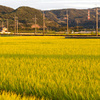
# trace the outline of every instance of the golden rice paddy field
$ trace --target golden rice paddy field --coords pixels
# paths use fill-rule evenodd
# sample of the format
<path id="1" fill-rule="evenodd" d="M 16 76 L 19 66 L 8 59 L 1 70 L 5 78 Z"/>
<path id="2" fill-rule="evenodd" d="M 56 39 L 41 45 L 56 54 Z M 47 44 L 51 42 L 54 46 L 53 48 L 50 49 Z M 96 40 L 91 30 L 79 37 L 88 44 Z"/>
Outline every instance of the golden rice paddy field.
<path id="1" fill-rule="evenodd" d="M 49 37 L 43 36 L 45 37 L 0 37 L 0 100 L 40 100 L 40 99 L 44 100 L 48 99 L 49 100 L 100 100 L 100 39 L 65 39 L 65 37 Z"/>

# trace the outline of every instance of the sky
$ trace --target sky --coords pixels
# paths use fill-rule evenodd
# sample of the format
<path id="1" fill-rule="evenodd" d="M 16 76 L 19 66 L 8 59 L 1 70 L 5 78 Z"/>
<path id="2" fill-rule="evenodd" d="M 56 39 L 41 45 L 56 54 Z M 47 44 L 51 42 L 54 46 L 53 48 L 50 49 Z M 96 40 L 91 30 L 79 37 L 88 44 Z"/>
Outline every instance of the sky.
<path id="1" fill-rule="evenodd" d="M 43 10 L 59 9 L 73 8 L 80 9 L 85 9 L 89 8 L 100 7 L 100 0 L 0 0 L 0 5 L 7 6 L 15 9 L 21 6 L 27 6 L 38 9 Z"/>

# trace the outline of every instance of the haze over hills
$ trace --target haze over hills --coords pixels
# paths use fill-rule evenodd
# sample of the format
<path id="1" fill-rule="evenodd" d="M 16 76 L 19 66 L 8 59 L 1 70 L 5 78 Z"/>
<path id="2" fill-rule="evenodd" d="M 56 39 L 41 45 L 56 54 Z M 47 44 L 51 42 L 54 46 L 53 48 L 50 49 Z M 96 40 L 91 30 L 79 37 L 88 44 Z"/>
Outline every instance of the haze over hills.
<path id="1" fill-rule="evenodd" d="M 55 28 L 62 27 L 66 26 L 66 11 L 68 10 L 69 18 L 69 25 L 70 27 L 81 26 L 84 28 L 92 28 L 94 27 L 95 29 L 95 10 L 93 9 L 91 9 L 91 19 L 89 20 L 87 19 L 88 13 L 88 9 L 78 10 L 79 9 L 62 9 L 60 10 L 53 10 L 45 11 L 46 17 L 46 26 L 48 27 Z M 31 18 L 34 18 L 35 14 L 37 17 L 37 23 L 42 29 L 43 19 L 43 15 L 41 10 L 38 10 L 33 8 L 22 6 L 24 7 L 20 7 L 16 9 L 10 8 L 11 7 L 0 6 L 0 19 L 9 19 L 9 24 L 11 29 L 12 28 L 13 30 L 14 24 L 14 16 L 16 15 L 18 17 L 19 23 L 19 28 L 23 29 L 21 28 L 31 29 L 32 25 L 34 24 L 34 20 Z M 7 22 L 3 23 L 6 24 L 6 23 Z"/>

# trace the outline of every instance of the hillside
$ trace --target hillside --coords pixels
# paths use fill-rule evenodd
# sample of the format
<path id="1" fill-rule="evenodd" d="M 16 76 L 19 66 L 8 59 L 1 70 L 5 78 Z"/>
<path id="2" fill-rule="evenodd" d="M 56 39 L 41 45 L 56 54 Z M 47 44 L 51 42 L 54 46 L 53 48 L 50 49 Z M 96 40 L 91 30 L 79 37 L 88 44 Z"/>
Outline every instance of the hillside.
<path id="1" fill-rule="evenodd" d="M 42 16 L 43 16 L 40 10 L 34 9 L 35 8 L 25 7 L 19 7 L 18 9 L 14 10 L 15 11 L 10 14 L 14 16 L 16 15 L 17 16 L 20 23 L 21 24 L 22 24 L 27 27 L 30 27 L 33 23 L 34 25 L 34 19 L 33 19 L 35 16 L 36 14 L 37 19 L 37 23 L 40 25 L 42 25 Z"/>
<path id="2" fill-rule="evenodd" d="M 55 21 L 61 25 L 64 26 L 66 25 L 66 19 L 67 21 L 66 16 L 68 10 L 69 18 L 69 26 L 72 27 L 77 26 L 77 24 L 80 26 L 82 26 L 86 28 L 91 28 L 95 27 L 95 15 L 96 17 L 95 10 L 94 9 L 90 9 L 91 13 L 91 18 L 89 21 L 87 17 L 88 17 L 88 9 L 79 9 L 81 10 L 77 9 L 63 9 L 59 10 L 55 10 L 45 11 L 46 17 L 49 19 L 51 19 Z"/>
<path id="3" fill-rule="evenodd" d="M 3 14 L 12 12 L 14 9 L 12 8 L 0 5 L 0 13 L 2 13 Z"/>
<path id="4" fill-rule="evenodd" d="M 95 28 L 95 11 L 94 9 L 90 9 L 91 11 L 91 19 L 89 20 L 87 19 L 88 13 L 88 9 L 62 9 L 60 10 L 53 10 L 45 11 L 46 19 L 46 27 L 50 29 L 59 29 L 59 25 L 61 27 L 65 27 L 67 22 L 66 16 L 66 12 L 68 11 L 69 17 L 69 27 L 73 27 L 80 26 L 84 28 Z M 6 20 L 4 19 L 9 19 L 9 29 L 14 30 L 14 20 L 15 14 L 18 18 L 19 22 L 19 29 L 28 29 L 26 30 L 32 29 L 32 26 L 34 26 L 34 18 L 36 14 L 37 20 L 37 26 L 41 28 L 42 28 L 43 24 L 43 12 L 40 10 L 35 9 L 30 7 L 23 6 L 16 9 L 13 9 L 9 7 L 1 6 L 0 7 L 0 19 L 2 20 L 3 18 L 4 22 L 4 26 L 6 26 Z M 1 21 L 0 22 L 1 25 Z"/>
<path id="5" fill-rule="evenodd" d="M 6 22 L 5 19 L 9 19 L 9 24 L 10 26 L 8 27 L 12 29 L 10 30 L 14 30 L 14 20 L 15 14 L 18 18 L 19 22 L 19 28 L 22 29 L 33 29 L 31 28 L 33 24 L 34 26 L 35 21 L 34 23 L 34 18 L 36 14 L 37 20 L 37 22 L 38 26 L 42 28 L 43 24 L 43 16 L 42 11 L 32 8 L 23 6 L 21 7 L 20 7 L 14 10 L 14 8 L 11 12 L 9 9 L 4 12 L 6 13 L 0 13 L 0 19 L 3 19 L 4 21 L 4 26 L 6 26 Z M 46 17 L 46 26 L 55 27 L 59 26 L 58 23 L 54 22 L 56 21 L 50 20 L 49 21 Z M 1 12 L 5 11 L 1 9 L 0 9 Z M 7 9 L 7 7 L 3 8 L 5 7 L 2 8 Z M 8 11 L 11 13 L 6 12 Z"/>

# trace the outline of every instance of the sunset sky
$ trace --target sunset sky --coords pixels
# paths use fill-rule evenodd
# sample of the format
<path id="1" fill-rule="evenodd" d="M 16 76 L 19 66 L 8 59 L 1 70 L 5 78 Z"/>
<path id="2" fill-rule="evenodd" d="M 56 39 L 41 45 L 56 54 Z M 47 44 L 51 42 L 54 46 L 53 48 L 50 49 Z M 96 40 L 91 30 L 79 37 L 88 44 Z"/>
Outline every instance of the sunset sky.
<path id="1" fill-rule="evenodd" d="M 57 9 L 70 8 L 85 9 L 87 8 L 100 7 L 100 0 L 0 0 L 0 5 L 11 7 L 15 9 L 21 6 L 27 6 L 32 7 L 37 9 L 46 10 Z"/>

